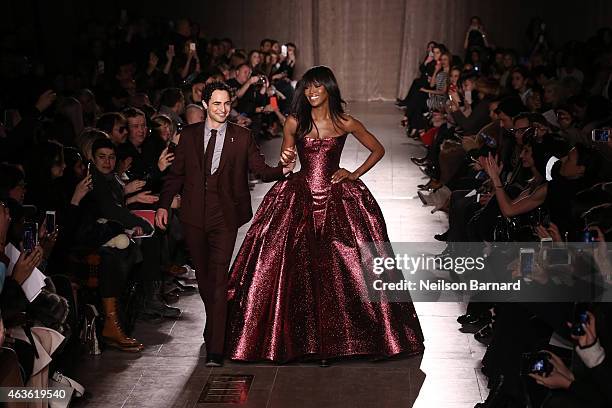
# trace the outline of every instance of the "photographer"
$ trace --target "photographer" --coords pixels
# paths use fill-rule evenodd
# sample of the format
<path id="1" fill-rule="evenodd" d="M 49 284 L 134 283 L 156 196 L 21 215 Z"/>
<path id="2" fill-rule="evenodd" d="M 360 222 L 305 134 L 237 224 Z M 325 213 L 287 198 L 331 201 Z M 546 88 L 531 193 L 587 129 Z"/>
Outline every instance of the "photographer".
<path id="1" fill-rule="evenodd" d="M 259 75 L 251 76 L 252 70 L 248 64 L 242 64 L 236 68 L 235 78 L 228 80 L 227 85 L 234 90 L 236 99 L 237 99 L 235 108 L 238 113 L 243 114 L 252 119 L 256 113 L 261 113 L 267 101 L 266 93 L 269 83 L 265 77 Z"/>

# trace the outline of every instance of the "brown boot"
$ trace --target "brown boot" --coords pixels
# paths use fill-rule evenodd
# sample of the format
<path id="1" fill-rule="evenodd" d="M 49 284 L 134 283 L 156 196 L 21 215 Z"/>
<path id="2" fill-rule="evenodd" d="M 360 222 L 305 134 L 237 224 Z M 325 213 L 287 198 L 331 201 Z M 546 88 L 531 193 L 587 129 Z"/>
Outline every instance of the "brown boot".
<path id="1" fill-rule="evenodd" d="M 108 345 L 123 351 L 134 352 L 138 352 L 143 350 L 144 346 L 135 339 L 127 337 L 122 330 L 118 319 L 117 310 L 117 303 L 116 298 L 102 298 L 105 315 L 105 322 L 102 335 Z"/>

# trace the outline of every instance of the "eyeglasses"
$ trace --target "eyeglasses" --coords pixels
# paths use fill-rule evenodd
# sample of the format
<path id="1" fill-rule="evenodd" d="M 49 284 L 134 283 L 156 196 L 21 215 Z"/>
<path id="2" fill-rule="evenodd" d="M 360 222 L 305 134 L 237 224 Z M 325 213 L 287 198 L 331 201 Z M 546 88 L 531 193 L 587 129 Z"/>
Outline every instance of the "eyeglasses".
<path id="1" fill-rule="evenodd" d="M 533 129 L 530 125 L 529 127 L 517 128 L 512 128 L 511 127 L 510 132 L 517 134 L 523 134 L 528 131 L 532 129 Z"/>

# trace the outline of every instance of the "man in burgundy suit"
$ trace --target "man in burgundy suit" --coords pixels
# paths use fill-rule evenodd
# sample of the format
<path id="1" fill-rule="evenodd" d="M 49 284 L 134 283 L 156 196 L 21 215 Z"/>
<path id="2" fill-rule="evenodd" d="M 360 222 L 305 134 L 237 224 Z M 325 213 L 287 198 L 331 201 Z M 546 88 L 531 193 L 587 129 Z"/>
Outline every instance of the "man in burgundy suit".
<path id="1" fill-rule="evenodd" d="M 225 84 L 218 82 L 207 85 L 203 92 L 203 102 L 207 111 L 206 120 L 183 129 L 169 173 L 165 178 L 156 215 L 156 225 L 163 230 L 167 225 L 168 211 L 175 195 L 181 193 L 181 207 L 179 216 L 183 226 L 186 242 L 194 264 L 200 293 L 206 307 L 206 326 L 204 335 L 207 351 L 207 366 L 222 366 L 227 309 L 227 276 L 238 228 L 253 217 L 248 182 L 248 170 L 261 176 L 265 182 L 281 179 L 292 171 L 295 165 L 293 151 L 282 152 L 284 166 L 271 167 L 266 164 L 249 130 L 227 121 L 231 108 L 230 90 Z"/>

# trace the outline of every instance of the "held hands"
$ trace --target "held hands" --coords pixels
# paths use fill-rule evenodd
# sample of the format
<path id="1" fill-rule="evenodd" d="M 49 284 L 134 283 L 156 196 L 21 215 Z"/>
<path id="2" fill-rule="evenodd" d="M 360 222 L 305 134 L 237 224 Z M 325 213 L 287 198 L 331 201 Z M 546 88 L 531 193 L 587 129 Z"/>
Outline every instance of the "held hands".
<path id="1" fill-rule="evenodd" d="M 286 174 L 292 171 L 295 167 L 296 162 L 297 154 L 295 146 L 294 147 L 285 149 L 281 154 L 280 162 L 283 167 L 283 174 Z"/>
<path id="2" fill-rule="evenodd" d="M 145 186 L 146 182 L 142 180 L 134 180 L 124 186 L 124 193 L 127 194 L 131 194 L 140 190 Z"/>
<path id="3" fill-rule="evenodd" d="M 332 176 L 332 180 L 331 178 L 332 183 L 338 183 L 346 179 L 353 181 L 354 181 L 358 179 L 358 175 L 347 170 L 343 168 L 341 168 L 335 172 Z"/>
<path id="4" fill-rule="evenodd" d="M 529 374 L 530 377 L 534 379 L 536 383 L 550 389 L 567 389 L 575 379 L 574 375 L 559 357 L 550 351 L 546 351 L 550 356 L 549 360 L 553 367 L 553 371 L 547 376 L 536 374 Z"/>

